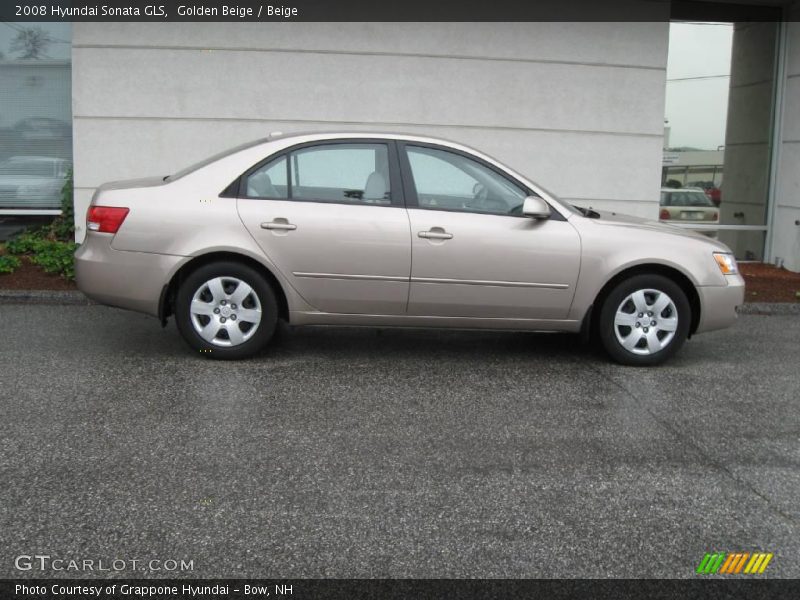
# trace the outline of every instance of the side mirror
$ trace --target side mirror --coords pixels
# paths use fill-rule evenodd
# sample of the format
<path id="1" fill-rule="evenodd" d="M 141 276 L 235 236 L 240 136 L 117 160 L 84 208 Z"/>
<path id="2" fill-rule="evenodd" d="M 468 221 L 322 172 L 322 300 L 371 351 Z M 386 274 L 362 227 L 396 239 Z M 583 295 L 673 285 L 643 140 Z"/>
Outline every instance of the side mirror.
<path id="1" fill-rule="evenodd" d="M 523 216 L 536 219 L 548 219 L 551 215 L 551 209 L 545 200 L 536 196 L 527 196 L 524 201 L 522 211 Z"/>

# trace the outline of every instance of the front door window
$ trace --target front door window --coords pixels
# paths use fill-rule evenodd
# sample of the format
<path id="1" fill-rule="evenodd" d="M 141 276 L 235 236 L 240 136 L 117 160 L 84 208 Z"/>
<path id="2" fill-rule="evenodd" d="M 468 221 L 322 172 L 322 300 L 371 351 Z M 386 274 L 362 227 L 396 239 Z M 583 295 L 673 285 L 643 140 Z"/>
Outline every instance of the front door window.
<path id="1" fill-rule="evenodd" d="M 419 207 L 432 209 L 507 215 L 521 214 L 521 208 L 527 193 L 520 187 L 490 168 L 474 160 L 459 154 L 427 147 L 407 146 L 407 154 L 416 189 Z"/>

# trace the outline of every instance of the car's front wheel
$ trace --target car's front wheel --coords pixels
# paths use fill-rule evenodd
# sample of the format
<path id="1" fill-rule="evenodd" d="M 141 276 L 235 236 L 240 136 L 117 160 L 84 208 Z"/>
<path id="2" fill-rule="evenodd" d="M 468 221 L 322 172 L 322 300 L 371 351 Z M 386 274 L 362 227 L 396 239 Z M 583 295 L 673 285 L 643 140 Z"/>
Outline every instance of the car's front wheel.
<path id="1" fill-rule="evenodd" d="M 664 276 L 643 274 L 634 276 L 619 283 L 607 296 L 601 307 L 598 326 L 599 337 L 608 354 L 619 363 L 636 366 L 649 366 L 662 363 L 678 351 L 687 338 L 691 320 L 691 309 L 685 293 L 674 281 Z"/>
<path id="2" fill-rule="evenodd" d="M 196 269 L 182 282 L 176 294 L 174 311 L 179 331 L 191 347 L 209 358 L 222 359 L 240 359 L 252 356 L 264 347 L 272 337 L 277 323 L 277 302 L 272 288 L 257 271 L 246 265 L 234 262 L 215 262 Z"/>

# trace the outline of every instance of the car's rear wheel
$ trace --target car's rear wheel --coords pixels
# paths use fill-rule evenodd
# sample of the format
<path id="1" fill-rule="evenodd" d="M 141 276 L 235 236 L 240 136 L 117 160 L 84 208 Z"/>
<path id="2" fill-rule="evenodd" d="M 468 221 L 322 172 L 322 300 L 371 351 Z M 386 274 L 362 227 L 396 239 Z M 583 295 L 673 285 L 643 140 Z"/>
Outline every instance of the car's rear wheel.
<path id="1" fill-rule="evenodd" d="M 602 304 L 598 327 L 599 337 L 608 354 L 619 363 L 636 366 L 649 366 L 662 363 L 678 351 L 687 338 L 691 320 L 691 309 L 685 293 L 674 281 L 664 276 L 643 274 L 632 277 L 621 282 L 609 293 Z"/>
<path id="2" fill-rule="evenodd" d="M 215 262 L 201 267 L 191 273 L 180 285 L 176 297 L 174 310 L 179 331 L 190 346 L 206 357 L 218 359 L 240 359 L 250 357 L 262 349 L 272 337 L 277 323 L 277 302 L 272 288 L 257 271 L 246 265 L 234 262 Z"/>

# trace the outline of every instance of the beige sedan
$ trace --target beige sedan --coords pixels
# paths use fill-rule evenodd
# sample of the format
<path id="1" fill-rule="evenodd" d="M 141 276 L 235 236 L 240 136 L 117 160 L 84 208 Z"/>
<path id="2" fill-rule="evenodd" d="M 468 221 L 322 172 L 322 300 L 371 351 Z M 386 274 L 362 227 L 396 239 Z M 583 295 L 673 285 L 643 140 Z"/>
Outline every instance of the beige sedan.
<path id="1" fill-rule="evenodd" d="M 719 225 L 719 209 L 702 189 L 694 188 L 684 188 L 680 189 L 668 188 L 661 188 L 659 220 L 663 222 L 698 226 L 698 233 L 716 238 L 719 231 L 712 226 Z"/>
<path id="2" fill-rule="evenodd" d="M 280 318 L 294 325 L 347 325 L 565 331 L 597 337 L 614 360 L 631 365 L 655 365 L 672 356 L 691 335 L 732 325 L 745 292 L 733 255 L 724 244 L 659 222 L 571 207 L 522 175 L 486 155 L 463 145 L 429 137 L 362 132 L 276 135 L 230 150 L 172 175 L 103 185 L 96 191 L 87 215 L 87 237 L 75 255 L 78 287 L 96 301 L 157 316 L 164 323 L 172 314 L 189 347 L 208 358 L 231 359 L 250 357 L 267 345 Z"/>

